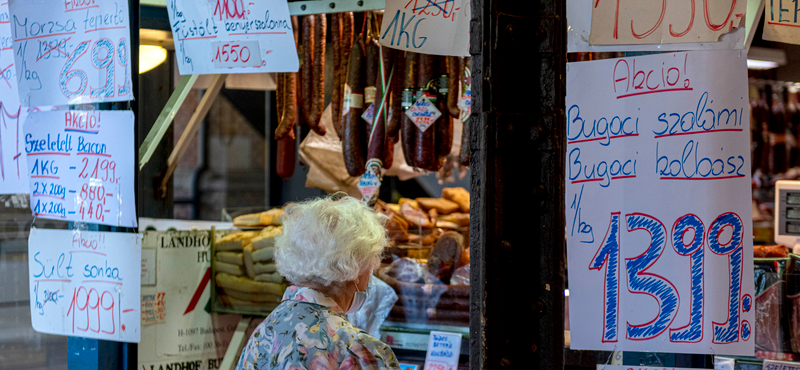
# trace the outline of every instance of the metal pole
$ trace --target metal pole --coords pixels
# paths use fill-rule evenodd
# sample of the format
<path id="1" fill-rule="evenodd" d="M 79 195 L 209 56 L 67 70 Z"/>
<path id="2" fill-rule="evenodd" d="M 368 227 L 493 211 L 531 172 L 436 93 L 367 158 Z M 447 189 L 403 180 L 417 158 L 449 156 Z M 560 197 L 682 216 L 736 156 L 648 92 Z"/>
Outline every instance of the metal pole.
<path id="1" fill-rule="evenodd" d="M 565 160 L 564 123 L 566 48 L 566 0 L 544 0 L 521 2 L 493 0 L 472 0 L 471 42 L 472 66 L 472 115 L 469 121 L 472 177 L 470 365 L 470 369 L 561 369 L 564 365 L 564 303 L 565 263 L 564 167 Z"/>

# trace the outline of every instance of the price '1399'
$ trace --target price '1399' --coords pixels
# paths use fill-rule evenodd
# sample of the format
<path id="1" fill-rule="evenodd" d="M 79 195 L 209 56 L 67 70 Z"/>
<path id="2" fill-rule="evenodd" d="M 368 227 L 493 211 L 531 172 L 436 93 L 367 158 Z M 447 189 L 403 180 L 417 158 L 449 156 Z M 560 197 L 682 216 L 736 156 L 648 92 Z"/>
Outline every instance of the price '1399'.
<path id="1" fill-rule="evenodd" d="M 625 259 L 625 270 L 627 274 L 628 290 L 632 293 L 649 295 L 657 301 L 659 309 L 653 320 L 643 324 L 626 323 L 625 333 L 627 340 L 648 340 L 659 336 L 667 331 L 670 342 L 696 343 L 703 339 L 704 304 L 703 280 L 704 268 L 704 244 L 714 255 L 727 256 L 730 274 L 727 311 L 727 319 L 723 322 L 712 321 L 712 342 L 719 344 L 731 343 L 751 339 L 752 327 L 748 321 L 740 319 L 740 311 L 749 312 L 753 303 L 749 293 L 741 297 L 743 258 L 743 221 L 736 213 L 725 213 L 718 216 L 707 230 L 701 218 L 693 214 L 686 214 L 675 221 L 669 235 L 663 223 L 655 217 L 640 213 L 631 213 L 624 216 L 628 233 L 640 231 L 650 233 L 650 245 L 642 255 Z M 617 342 L 619 337 L 618 315 L 620 298 L 620 232 L 621 214 L 615 211 L 611 215 L 608 231 L 588 267 L 591 271 L 605 268 L 603 331 L 603 342 Z M 664 277 L 648 272 L 665 250 L 669 241 L 678 255 L 690 258 L 691 285 L 689 322 L 672 325 L 678 311 L 680 300 L 679 293 L 674 284 Z M 720 236 L 725 232 L 730 231 L 730 238 Z"/>

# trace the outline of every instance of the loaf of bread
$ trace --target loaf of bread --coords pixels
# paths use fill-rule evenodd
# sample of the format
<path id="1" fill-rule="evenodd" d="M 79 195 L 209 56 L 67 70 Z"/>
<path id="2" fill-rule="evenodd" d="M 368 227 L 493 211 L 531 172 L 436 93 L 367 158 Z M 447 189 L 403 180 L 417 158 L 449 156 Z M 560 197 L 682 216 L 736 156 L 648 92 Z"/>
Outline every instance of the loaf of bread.
<path id="1" fill-rule="evenodd" d="M 255 302 L 243 300 L 224 295 L 219 295 L 220 300 L 227 306 L 236 309 L 252 310 L 255 308 L 265 311 L 270 311 L 275 309 L 280 303 L 268 302 Z"/>
<path id="2" fill-rule="evenodd" d="M 224 294 L 237 299 L 254 302 L 279 302 L 283 299 L 280 295 L 266 294 L 249 293 L 231 289 L 220 289 L 222 290 L 221 294 Z"/>
<path id="3" fill-rule="evenodd" d="M 438 217 L 438 220 L 441 221 L 452 222 L 460 227 L 464 227 L 469 226 L 470 218 L 469 213 L 460 213 L 456 212 L 448 215 L 443 215 Z"/>
<path id="4" fill-rule="evenodd" d="M 282 227 L 278 226 L 273 226 L 263 229 L 259 235 L 252 239 L 253 249 L 261 249 L 269 247 L 274 247 L 275 237 L 282 233 Z"/>
<path id="5" fill-rule="evenodd" d="M 258 235 L 259 233 L 255 231 L 249 231 L 245 232 L 239 232 L 228 235 L 218 240 L 215 244 L 215 251 L 219 252 L 222 251 L 232 251 L 241 252 L 245 244 L 248 244 L 250 240 Z"/>
<path id="6" fill-rule="evenodd" d="M 454 188 L 444 188 L 442 193 L 442 197 L 447 200 L 454 202 L 458 204 L 461 212 L 466 213 L 470 213 L 470 196 L 469 192 L 465 189 L 460 187 Z"/>
<path id="7" fill-rule="evenodd" d="M 407 198 L 401 198 L 398 203 L 401 208 L 403 204 L 407 204 L 413 208 L 417 210 L 420 210 L 420 206 L 418 202 L 415 200 Z"/>
<path id="8" fill-rule="evenodd" d="M 215 264 L 216 272 L 220 272 L 238 276 L 244 275 L 243 274 L 242 266 L 225 262 L 221 262 L 217 261 Z"/>
<path id="9" fill-rule="evenodd" d="M 432 249 L 428 260 L 427 269 L 429 273 L 435 276 L 445 284 L 449 284 L 453 272 L 458 267 L 463 249 L 464 238 L 460 233 L 454 232 L 445 232 L 437 241 Z"/>
<path id="10" fill-rule="evenodd" d="M 217 252 L 215 256 L 216 260 L 220 262 L 224 262 L 233 264 L 238 265 L 243 265 L 242 253 L 232 252 L 228 252 L 222 251 L 224 252 Z"/>
<path id="11" fill-rule="evenodd" d="M 282 225 L 281 221 L 282 209 L 271 209 L 271 210 L 264 212 L 239 216 L 233 219 L 234 226 L 241 227 L 266 226 L 273 225 Z"/>
<path id="12" fill-rule="evenodd" d="M 243 261 L 244 267 L 248 277 L 254 279 L 256 275 L 254 264 L 252 256 L 253 248 L 252 244 L 249 244 L 243 248 Z"/>
<path id="13" fill-rule="evenodd" d="M 218 286 L 224 289 L 232 289 L 244 292 L 251 293 L 282 295 L 286 288 L 285 284 L 280 284 L 268 282 L 259 282 L 243 277 L 235 276 L 225 273 L 217 273 L 215 279 L 217 286 Z"/>
<path id="14" fill-rule="evenodd" d="M 256 274 L 271 273 L 276 272 L 277 268 L 275 264 L 273 263 L 255 263 L 254 266 L 254 270 Z"/>
<path id="15" fill-rule="evenodd" d="M 275 273 L 265 273 L 256 275 L 255 279 L 253 280 L 259 281 L 270 282 L 279 283 L 283 282 L 283 277 L 277 272 L 273 272 Z"/>
<path id="16" fill-rule="evenodd" d="M 269 248 L 258 249 L 254 249 L 252 253 L 252 257 L 253 261 L 271 261 L 274 256 L 274 247 L 267 247 Z"/>
<path id="17" fill-rule="evenodd" d="M 418 202 L 422 210 L 427 211 L 434 209 L 441 215 L 446 215 L 454 212 L 460 209 L 459 204 L 445 199 L 437 198 L 417 198 L 417 202 Z"/>

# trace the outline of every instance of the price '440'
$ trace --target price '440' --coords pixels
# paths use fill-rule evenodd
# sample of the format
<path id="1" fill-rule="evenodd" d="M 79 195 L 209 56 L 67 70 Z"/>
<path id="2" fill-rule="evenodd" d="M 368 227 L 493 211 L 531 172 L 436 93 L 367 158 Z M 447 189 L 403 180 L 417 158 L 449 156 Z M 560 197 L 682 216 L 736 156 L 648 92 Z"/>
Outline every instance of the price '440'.
<path id="1" fill-rule="evenodd" d="M 750 295 L 741 296 L 743 260 L 743 222 L 736 213 L 725 213 L 718 216 L 707 231 L 703 222 L 695 214 L 687 214 L 681 217 L 672 225 L 670 240 L 677 255 L 691 257 L 691 295 L 689 323 L 677 328 L 670 328 L 679 308 L 679 294 L 674 285 L 665 278 L 647 271 L 661 256 L 668 242 L 667 230 L 661 221 L 652 216 L 639 213 L 625 214 L 627 232 L 644 231 L 650 233 L 650 244 L 646 251 L 639 256 L 624 259 L 629 291 L 636 294 L 646 294 L 656 299 L 659 308 L 656 317 L 647 323 L 635 325 L 628 322 L 626 328 L 626 339 L 631 340 L 647 340 L 657 337 L 669 329 L 669 342 L 697 343 L 703 339 L 704 296 L 703 287 L 704 244 L 708 244 L 709 250 L 716 255 L 727 256 L 730 272 L 727 320 L 721 323 L 713 322 L 713 343 L 724 344 L 736 342 L 740 339 L 749 340 L 753 329 L 745 319 L 740 322 L 740 306 L 743 312 L 750 311 L 752 303 Z M 620 259 L 620 228 L 621 216 L 619 212 L 611 213 L 609 228 L 599 248 L 588 266 L 589 270 L 599 270 L 605 266 L 603 342 L 618 342 L 618 326 Z M 728 228 L 731 232 L 730 240 L 725 241 L 719 237 Z"/>
<path id="2" fill-rule="evenodd" d="M 128 67 L 127 42 L 124 37 L 119 40 L 115 54 L 115 46 L 108 38 L 100 38 L 92 45 L 90 56 L 92 66 L 99 70 L 105 69 L 105 82 L 103 86 L 91 87 L 89 94 L 90 98 L 107 98 L 114 97 L 117 93 L 121 96 L 129 94 L 131 90 L 131 83 L 128 77 Z M 62 93 L 68 98 L 72 99 L 83 95 L 88 85 L 87 73 L 83 70 L 75 67 L 76 62 L 87 52 L 91 41 L 87 40 L 80 43 L 66 61 L 59 76 L 59 83 Z M 119 65 L 125 70 L 123 85 L 115 86 L 115 56 Z M 77 84 L 71 82 L 75 77 L 79 80 Z"/>

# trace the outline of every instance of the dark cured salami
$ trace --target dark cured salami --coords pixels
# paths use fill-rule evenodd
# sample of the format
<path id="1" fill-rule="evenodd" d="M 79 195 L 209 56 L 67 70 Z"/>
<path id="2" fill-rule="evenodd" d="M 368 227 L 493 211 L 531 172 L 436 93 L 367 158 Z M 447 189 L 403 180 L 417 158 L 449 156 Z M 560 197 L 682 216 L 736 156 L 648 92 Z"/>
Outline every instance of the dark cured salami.
<path id="1" fill-rule="evenodd" d="M 365 171 L 367 140 L 366 127 L 361 118 L 363 107 L 363 78 L 362 71 L 364 66 L 363 43 L 359 40 L 353 44 L 349 57 L 348 66 L 347 85 L 345 91 L 350 93 L 345 95 L 347 111 L 343 110 L 344 115 L 342 124 L 343 136 L 342 145 L 345 165 L 349 175 L 354 177 L 362 175 Z"/>
<path id="2" fill-rule="evenodd" d="M 438 119 L 424 131 L 420 130 L 415 126 L 414 156 L 417 167 L 431 171 L 438 171 L 440 165 L 436 153 L 435 140 L 436 126 L 439 121 Z M 433 89 L 435 85 L 435 64 L 433 55 L 425 54 L 419 54 L 417 85 L 418 86 L 417 95 L 418 100 L 423 96 L 435 96 Z"/>
<path id="3" fill-rule="evenodd" d="M 402 107 L 402 100 L 405 64 L 405 56 L 403 51 L 392 49 L 393 55 L 393 64 L 392 68 L 393 72 L 389 89 L 389 97 L 387 111 L 387 136 L 392 143 L 396 143 L 399 139 L 400 128 L 404 111 Z"/>
<path id="4" fill-rule="evenodd" d="M 440 162 L 443 162 L 445 157 L 448 156 L 452 148 L 453 138 L 453 123 L 448 106 L 449 98 L 451 94 L 449 91 L 449 81 L 447 57 L 441 56 L 436 57 L 438 68 L 438 86 L 437 109 L 439 109 L 442 115 L 437 121 L 435 139 L 436 153 Z"/>
<path id="5" fill-rule="evenodd" d="M 330 26 L 332 46 L 333 78 L 330 98 L 332 123 L 337 136 L 341 139 L 341 113 L 343 88 L 342 84 L 345 77 L 346 69 L 342 64 L 344 61 L 341 54 L 343 54 L 342 43 L 343 13 L 336 13 L 331 15 L 331 24 Z"/>
<path id="6" fill-rule="evenodd" d="M 401 131 L 402 147 L 405 159 L 407 164 L 412 167 L 417 167 L 417 163 L 415 160 L 414 151 L 416 127 L 409 117 L 405 113 L 413 103 L 414 99 L 414 92 L 416 85 L 417 73 L 417 69 L 419 54 L 405 51 L 405 59 L 404 78 L 402 96 L 402 109 L 403 113 L 401 119 Z"/>
<path id="7" fill-rule="evenodd" d="M 325 14 L 314 15 L 315 19 L 314 32 L 313 69 L 312 84 L 311 82 L 312 94 L 311 111 L 309 124 L 310 128 L 323 137 L 326 133 L 326 129 L 319 123 L 324 109 L 324 79 L 325 51 L 327 28 Z"/>
<path id="8" fill-rule="evenodd" d="M 303 16 L 303 30 L 302 37 L 303 41 L 302 45 L 303 49 L 302 74 L 301 79 L 302 105 L 304 121 L 310 126 L 312 121 L 311 117 L 312 107 L 312 84 L 314 68 L 313 66 L 314 44 L 314 36 L 315 20 L 313 15 Z"/>
<path id="9" fill-rule="evenodd" d="M 461 58 L 452 56 L 447 57 L 448 88 L 447 107 L 452 117 L 459 117 L 460 113 L 460 109 L 458 106 L 458 101 L 461 96 L 461 92 L 459 87 L 459 83 L 463 74 L 463 63 Z"/>

